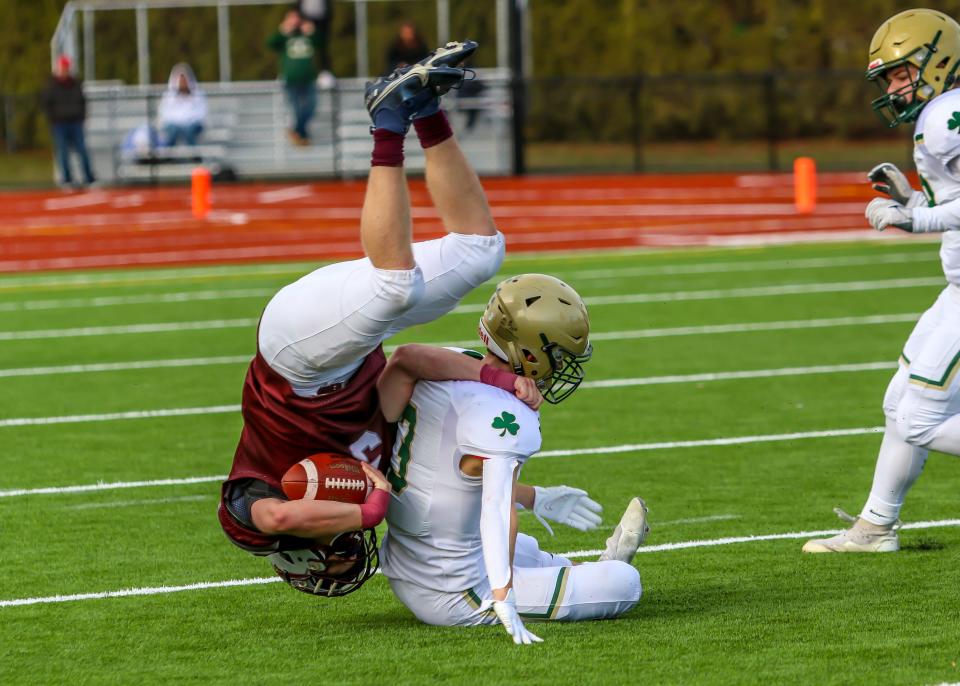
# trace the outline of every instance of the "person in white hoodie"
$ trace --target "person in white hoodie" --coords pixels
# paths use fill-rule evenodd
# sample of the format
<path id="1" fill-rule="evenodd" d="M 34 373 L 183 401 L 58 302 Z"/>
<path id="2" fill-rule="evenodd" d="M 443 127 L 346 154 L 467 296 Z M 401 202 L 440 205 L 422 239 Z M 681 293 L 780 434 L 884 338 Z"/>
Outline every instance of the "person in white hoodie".
<path id="1" fill-rule="evenodd" d="M 204 129 L 208 112 L 206 96 L 198 86 L 193 70 L 187 63 L 178 63 L 172 68 L 168 82 L 168 87 L 162 98 L 159 108 L 159 121 L 163 136 L 163 143 L 168 146 L 174 146 L 181 142 L 191 146 L 196 145 L 199 137 Z"/>

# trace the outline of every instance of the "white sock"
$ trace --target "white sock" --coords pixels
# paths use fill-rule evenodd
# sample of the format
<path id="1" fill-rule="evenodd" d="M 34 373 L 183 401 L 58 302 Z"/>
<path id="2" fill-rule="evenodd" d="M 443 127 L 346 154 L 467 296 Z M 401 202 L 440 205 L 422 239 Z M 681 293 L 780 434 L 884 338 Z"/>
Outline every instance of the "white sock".
<path id="1" fill-rule="evenodd" d="M 860 515 L 862 519 L 880 526 L 890 526 L 898 519 L 906 494 L 921 472 L 928 454 L 928 449 L 914 447 L 903 441 L 897 433 L 895 423 L 887 419 L 886 428 L 879 453 L 870 495 Z"/>

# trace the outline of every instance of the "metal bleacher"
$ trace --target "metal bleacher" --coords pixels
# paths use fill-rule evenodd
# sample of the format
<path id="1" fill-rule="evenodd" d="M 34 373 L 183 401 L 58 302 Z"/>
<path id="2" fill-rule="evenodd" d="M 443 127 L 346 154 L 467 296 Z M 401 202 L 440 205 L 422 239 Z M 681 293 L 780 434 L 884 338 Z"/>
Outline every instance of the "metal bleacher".
<path id="1" fill-rule="evenodd" d="M 85 85 L 88 100 L 87 143 L 100 179 L 109 183 L 117 183 L 186 178 L 199 162 L 214 170 L 230 170 L 241 178 L 324 176 L 348 177 L 365 174 L 369 167 L 370 141 L 368 116 L 363 104 L 364 79 L 340 79 L 332 90 L 319 90 L 317 110 L 310 126 L 311 146 L 295 146 L 288 137 L 290 114 L 280 82 L 228 82 L 201 84 L 208 98 L 209 116 L 198 147 L 150 148 L 149 153 L 136 155 L 124 150 L 124 139 L 138 126 L 156 123 L 156 110 L 165 87 L 128 85 L 115 82 L 93 82 Z M 498 70 L 485 70 L 478 75 L 485 87 L 478 97 L 459 97 L 454 91 L 443 100 L 466 153 L 481 174 L 508 174 L 512 162 L 510 101 L 507 74 Z M 418 144 L 407 144 L 407 168 L 416 171 L 423 168 L 423 157 Z M 467 128 L 469 110 L 476 110 L 473 126 Z"/>

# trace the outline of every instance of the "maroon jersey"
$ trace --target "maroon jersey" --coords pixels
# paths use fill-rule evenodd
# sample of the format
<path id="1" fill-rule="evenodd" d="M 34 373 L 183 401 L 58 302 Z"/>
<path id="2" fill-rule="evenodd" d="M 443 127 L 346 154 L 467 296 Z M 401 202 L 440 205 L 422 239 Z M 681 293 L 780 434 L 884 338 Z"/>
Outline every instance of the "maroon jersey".
<path id="1" fill-rule="evenodd" d="M 229 479 L 255 478 L 279 488 L 282 475 L 293 465 L 308 456 L 321 452 L 332 452 L 364 459 L 379 469 L 382 453 L 393 443 L 393 427 L 384 418 L 380 410 L 376 382 L 386 362 L 382 348 L 378 347 L 364 359 L 362 366 L 341 389 L 311 397 L 296 395 L 287 381 L 268 365 L 259 352 L 250 364 L 242 394 L 243 431 L 236 451 Z"/>
<path id="2" fill-rule="evenodd" d="M 244 426 L 224 492 L 231 481 L 248 478 L 260 480 L 279 490 L 281 477 L 290 467 L 306 457 L 321 452 L 338 453 L 364 459 L 375 467 L 381 468 L 381 457 L 393 444 L 394 427 L 385 420 L 380 410 L 376 382 L 387 361 L 381 346 L 368 355 L 353 377 L 340 389 L 308 398 L 295 394 L 286 379 L 272 369 L 258 352 L 249 367 L 242 394 L 242 411 Z M 219 520 L 233 542 L 242 542 L 251 547 L 268 547 L 277 539 L 241 526 L 220 504 Z"/>

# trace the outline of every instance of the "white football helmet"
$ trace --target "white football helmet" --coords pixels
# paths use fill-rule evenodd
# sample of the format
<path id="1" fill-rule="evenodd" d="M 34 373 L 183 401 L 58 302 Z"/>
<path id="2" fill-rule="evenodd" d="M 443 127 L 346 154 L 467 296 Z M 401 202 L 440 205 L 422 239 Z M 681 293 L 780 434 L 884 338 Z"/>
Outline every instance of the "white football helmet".
<path id="1" fill-rule="evenodd" d="M 309 548 L 277 551 L 267 556 L 273 566 L 275 572 L 294 589 L 314 595 L 333 597 L 346 595 L 356 590 L 378 570 L 379 562 L 376 533 L 372 528 L 364 531 L 345 532 L 339 535 L 328 545 L 318 544 Z M 352 563 L 348 569 L 334 573 L 327 570 L 335 565 L 342 567 L 344 562 Z"/>

